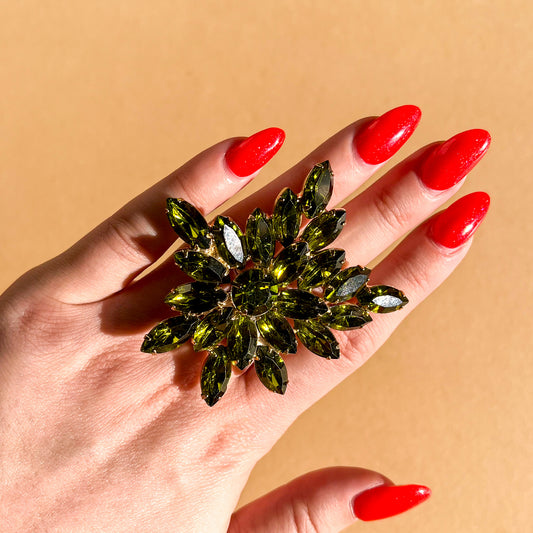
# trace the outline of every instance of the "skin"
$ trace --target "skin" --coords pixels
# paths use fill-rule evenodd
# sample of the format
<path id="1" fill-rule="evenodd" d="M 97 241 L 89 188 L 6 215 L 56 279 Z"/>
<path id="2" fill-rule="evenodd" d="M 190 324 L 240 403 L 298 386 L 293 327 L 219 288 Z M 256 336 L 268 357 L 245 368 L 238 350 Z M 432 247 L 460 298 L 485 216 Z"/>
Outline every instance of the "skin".
<path id="1" fill-rule="evenodd" d="M 371 283 L 398 286 L 409 296 L 410 304 L 398 313 L 373 316 L 374 321 L 361 330 L 336 333 L 341 345 L 341 359 L 327 362 L 300 347 L 298 355 L 285 357 L 291 382 L 284 397 L 265 390 L 252 371 L 233 377 L 225 397 L 211 409 L 199 397 L 199 377 L 203 359 L 187 344 L 175 352 L 155 356 L 138 351 L 144 334 L 169 311 L 162 298 L 184 278 L 170 260 L 136 280 L 176 239 L 162 208 L 167 197 L 183 197 L 207 215 L 255 177 L 238 178 L 225 166 L 224 155 L 234 138 L 211 147 L 136 198 L 61 255 L 21 276 L 0 298 L 0 428 L 0 519 L 3 531 L 191 531 L 204 532 L 285 531 L 339 531 L 355 520 L 350 503 L 359 492 L 388 481 L 379 474 L 351 467 L 326 469 L 306 475 L 232 514 L 252 468 L 300 414 L 364 363 L 385 341 L 402 320 L 450 274 L 467 253 L 469 242 L 451 251 L 431 240 L 426 219 L 455 193 L 462 183 L 447 191 L 430 191 L 418 178 L 415 168 L 431 147 L 425 147 L 401 163 L 347 205 L 347 227 L 334 245 L 346 249 L 348 263 L 365 265 L 396 240 L 415 230 L 372 271 Z M 340 204 L 381 166 L 365 164 L 354 149 L 353 138 L 368 118 L 340 131 L 289 171 L 227 212 L 240 224 L 257 205 L 270 213 L 275 196 L 284 185 L 299 190 L 312 164 L 329 158 L 336 177 L 332 206 Z"/>

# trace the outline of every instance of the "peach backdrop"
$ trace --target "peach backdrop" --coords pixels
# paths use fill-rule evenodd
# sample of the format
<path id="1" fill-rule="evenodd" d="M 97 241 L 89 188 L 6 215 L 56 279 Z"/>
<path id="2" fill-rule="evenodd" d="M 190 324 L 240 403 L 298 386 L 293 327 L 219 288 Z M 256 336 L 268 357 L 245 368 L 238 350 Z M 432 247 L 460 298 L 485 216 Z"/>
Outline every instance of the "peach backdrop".
<path id="1" fill-rule="evenodd" d="M 62 251 L 115 209 L 205 147 L 227 137 L 247 135 L 272 124 L 287 129 L 287 143 L 248 191 L 272 178 L 334 132 L 359 117 L 379 114 L 399 104 L 416 103 L 424 112 L 422 124 L 395 161 L 421 145 L 476 126 L 490 129 L 494 141 L 489 154 L 469 177 L 461 193 L 484 189 L 492 195 L 492 208 L 466 260 L 444 285 L 412 315 L 372 360 L 302 416 L 255 469 L 241 499 L 244 503 L 304 472 L 328 465 L 358 465 L 381 471 L 397 482 L 422 482 L 433 487 L 433 499 L 414 511 L 381 523 L 355 524 L 348 531 L 397 532 L 532 532 L 532 326 L 531 178 L 533 9 L 528 1 L 268 1 L 57 1 L 0 2 L 0 84 L 2 92 L 0 120 L 0 289 L 4 289 L 22 272 Z"/>

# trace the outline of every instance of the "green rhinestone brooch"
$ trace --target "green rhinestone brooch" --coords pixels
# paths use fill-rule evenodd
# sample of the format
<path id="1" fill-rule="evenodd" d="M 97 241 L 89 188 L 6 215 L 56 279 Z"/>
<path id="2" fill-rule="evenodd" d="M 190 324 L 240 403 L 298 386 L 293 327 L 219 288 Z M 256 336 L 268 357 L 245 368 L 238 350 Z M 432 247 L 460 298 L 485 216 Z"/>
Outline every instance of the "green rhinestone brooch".
<path id="1" fill-rule="evenodd" d="M 175 262 L 193 281 L 178 286 L 166 296 L 165 301 L 178 314 L 159 323 L 145 337 L 140 351 L 148 353 L 161 353 L 173 350 L 192 338 L 194 350 L 208 352 L 200 377 L 202 398 L 211 407 L 225 394 L 233 365 L 243 371 L 253 364 L 259 380 L 268 389 L 282 395 L 288 382 L 286 367 L 282 355 L 297 352 L 298 340 L 310 351 L 325 359 L 336 359 L 340 357 L 339 345 L 331 330 L 347 330 L 360 328 L 372 320 L 369 312 L 384 313 L 400 309 L 409 301 L 400 290 L 387 286 L 368 286 L 370 270 L 360 266 L 345 267 L 345 250 L 327 247 L 338 237 L 345 223 L 346 214 L 344 209 L 326 210 L 333 188 L 333 175 L 329 161 L 318 164 L 309 172 L 300 197 L 287 187 L 279 194 L 271 217 L 258 208 L 249 216 L 244 233 L 229 217 L 217 216 L 211 226 L 194 206 L 182 199 L 167 198 L 167 214 L 174 231 L 190 246 L 174 253 Z M 308 221 L 301 230 L 304 217 Z"/>

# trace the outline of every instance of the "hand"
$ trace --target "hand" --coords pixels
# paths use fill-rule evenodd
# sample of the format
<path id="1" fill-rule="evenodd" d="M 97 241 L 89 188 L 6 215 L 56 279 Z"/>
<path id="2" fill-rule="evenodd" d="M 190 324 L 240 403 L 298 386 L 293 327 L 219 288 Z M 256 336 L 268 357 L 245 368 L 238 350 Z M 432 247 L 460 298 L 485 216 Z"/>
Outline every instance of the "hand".
<path id="1" fill-rule="evenodd" d="M 188 342 L 177 351 L 156 355 L 139 352 L 144 334 L 158 321 L 170 316 L 163 297 L 186 278 L 169 259 L 139 278 L 176 240 L 164 211 L 166 197 L 182 197 L 208 214 L 249 182 L 283 143 L 283 131 L 272 128 L 246 139 L 231 139 L 214 145 L 122 208 L 63 254 L 23 275 L 0 297 L 0 425 L 0 518 L 4 531 L 226 531 L 339 531 L 357 518 L 377 519 L 405 510 L 430 495 L 424 487 L 397 487 L 379 474 L 355 468 L 334 468 L 308 474 L 232 514 L 251 469 L 302 412 L 358 368 L 383 344 L 400 322 L 452 272 L 468 251 L 472 235 L 489 207 L 486 193 L 469 194 L 433 218 L 426 219 L 458 190 L 465 176 L 487 150 L 490 138 L 484 130 L 472 130 L 420 149 L 347 204 L 347 226 L 333 246 L 345 248 L 349 265 L 365 265 L 395 241 L 413 230 L 372 272 L 371 285 L 388 284 L 405 291 L 411 303 L 398 313 L 377 316 L 363 329 L 336 333 L 341 349 L 341 359 L 327 361 L 300 347 L 297 355 L 285 357 L 291 382 L 284 397 L 265 390 L 253 371 L 233 376 L 226 394 L 212 409 L 199 397 L 199 378 L 205 354 L 195 353 Z M 277 193 L 286 185 L 298 192 L 311 166 L 328 159 L 335 173 L 335 188 L 330 205 L 340 204 L 397 151 L 415 129 L 421 114 L 414 106 L 402 106 L 376 119 L 364 119 L 345 128 L 276 180 L 232 208 L 228 214 L 242 227 L 249 213 L 257 206 L 270 213 Z"/>

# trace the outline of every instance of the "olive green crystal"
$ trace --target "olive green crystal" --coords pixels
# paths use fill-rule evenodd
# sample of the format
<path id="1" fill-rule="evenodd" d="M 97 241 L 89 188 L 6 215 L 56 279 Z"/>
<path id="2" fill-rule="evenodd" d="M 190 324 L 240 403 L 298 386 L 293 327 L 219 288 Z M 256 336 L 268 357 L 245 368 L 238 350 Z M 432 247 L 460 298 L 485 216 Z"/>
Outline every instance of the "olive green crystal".
<path id="1" fill-rule="evenodd" d="M 140 350 L 146 353 L 161 353 L 170 351 L 178 347 L 188 340 L 192 333 L 197 322 L 195 318 L 189 318 L 182 315 L 166 319 L 155 326 L 150 332 L 146 334 Z"/>
<path id="2" fill-rule="evenodd" d="M 263 265 L 268 265 L 273 256 L 275 248 L 275 239 L 271 220 L 261 209 L 256 208 L 248 218 L 246 228 L 246 236 L 247 250 L 253 262 Z"/>
<path id="3" fill-rule="evenodd" d="M 347 330 L 360 328 L 372 320 L 366 309 L 356 305 L 348 304 L 343 304 L 330 307 L 327 313 L 321 315 L 320 320 L 329 327 L 338 330 Z"/>
<path id="4" fill-rule="evenodd" d="M 307 242 L 296 242 L 281 250 L 272 263 L 271 272 L 272 277 L 275 283 L 281 284 L 282 283 L 287 284 L 295 280 L 305 267 L 305 263 L 309 249 Z"/>
<path id="5" fill-rule="evenodd" d="M 285 289 L 280 291 L 276 298 L 276 308 L 279 313 L 286 317 L 300 319 L 314 318 L 324 313 L 328 310 L 326 303 L 315 295 L 306 291 L 298 289 Z"/>
<path id="6" fill-rule="evenodd" d="M 342 230 L 346 220 L 346 213 L 344 209 L 336 209 L 328 211 L 322 213 L 312 220 L 305 228 L 301 236 L 302 240 L 307 242 L 311 251 L 316 251 L 332 243 L 338 236 Z"/>
<path id="7" fill-rule="evenodd" d="M 257 327 L 263 338 L 275 349 L 284 353 L 295 353 L 297 349 L 297 341 L 293 329 L 287 320 L 282 316 L 274 311 L 269 311 L 257 319 Z"/>
<path id="8" fill-rule="evenodd" d="M 206 249 L 210 247 L 209 227 L 206 221 L 200 212 L 191 204 L 182 199 L 167 198 L 167 215 L 170 223 L 175 232 L 187 243 L 192 246 L 196 246 Z"/>
<path id="9" fill-rule="evenodd" d="M 322 357 L 329 359 L 338 359 L 340 355 L 339 345 L 333 333 L 323 324 L 317 320 L 311 319 L 306 321 L 298 320 L 294 322 L 298 337 L 308 350 Z"/>
<path id="10" fill-rule="evenodd" d="M 332 278 L 329 279 L 325 288 L 324 299 L 330 302 L 343 302 L 351 299 L 364 287 L 368 280 L 370 273 L 369 269 L 358 266 L 354 266 L 341 271 Z"/>
<path id="11" fill-rule="evenodd" d="M 211 284 L 202 282 L 193 282 L 181 285 L 171 291 L 165 298 L 165 303 L 169 304 L 175 309 L 184 313 L 200 314 L 209 311 L 225 300 L 227 295 L 223 290 L 216 288 Z"/>
<path id="12" fill-rule="evenodd" d="M 301 215 L 298 198 L 291 189 L 287 188 L 281 192 L 276 201 L 272 219 L 275 238 L 285 246 L 289 245 L 297 236 L 300 229 L 301 221 Z"/>
<path id="13" fill-rule="evenodd" d="M 328 203 L 331 198 L 333 189 L 333 175 L 329 161 L 324 162 L 316 165 L 310 172 L 305 182 L 301 198 L 302 209 L 307 218 L 312 218 L 317 216 L 326 208 Z"/>
<path id="14" fill-rule="evenodd" d="M 227 337 L 227 345 L 228 355 L 231 361 L 235 362 L 236 366 L 241 370 L 245 370 L 253 361 L 257 344 L 258 334 L 256 326 L 251 319 L 244 315 L 238 315 L 233 318 Z"/>
<path id="15" fill-rule="evenodd" d="M 249 269 L 238 275 L 233 282 L 231 295 L 234 305 L 242 312 L 248 315 L 259 315 L 267 311 L 272 306 L 271 297 L 271 279 L 266 276 L 261 269 Z"/>
<path id="16" fill-rule="evenodd" d="M 225 337 L 228 326 L 228 322 L 234 310 L 230 307 L 223 307 L 225 308 L 216 309 L 207 314 L 197 325 L 193 337 L 193 346 L 195 351 L 205 350 L 218 344 Z"/>
<path id="17" fill-rule="evenodd" d="M 227 270 L 226 266 L 213 257 L 201 252 L 186 249 L 177 251 L 174 255 L 175 262 L 184 272 L 196 280 L 206 282 L 221 282 L 226 279 Z"/>
<path id="18" fill-rule="evenodd" d="M 345 261 L 345 251 L 341 249 L 326 249 L 312 255 L 305 267 L 298 280 L 298 288 L 306 290 L 321 286 L 332 276 L 340 271 Z"/>
<path id="19" fill-rule="evenodd" d="M 407 304 L 408 300 L 403 292 L 393 287 L 382 285 L 378 286 L 368 287 L 359 294 L 358 297 L 359 303 L 371 311 L 377 313 L 386 313 L 398 310 Z"/>
<path id="20" fill-rule="evenodd" d="M 242 267 L 246 262 L 247 257 L 246 252 L 244 235 L 237 224 L 227 217 L 219 215 L 213 222 L 212 231 L 217 249 L 221 257 L 226 263 L 232 267 Z"/>
<path id="21" fill-rule="evenodd" d="M 201 391 L 202 397 L 209 406 L 213 406 L 223 395 L 226 392 L 228 383 L 231 376 L 231 363 L 227 355 L 226 347 L 222 346 L 218 346 L 210 351 L 203 366 L 200 379 L 201 385 Z"/>
<path id="22" fill-rule="evenodd" d="M 263 385 L 268 389 L 279 394 L 284 394 L 288 383 L 287 369 L 283 360 L 279 354 L 273 350 L 265 346 L 257 346 L 257 359 L 254 366 L 258 377 Z"/>

